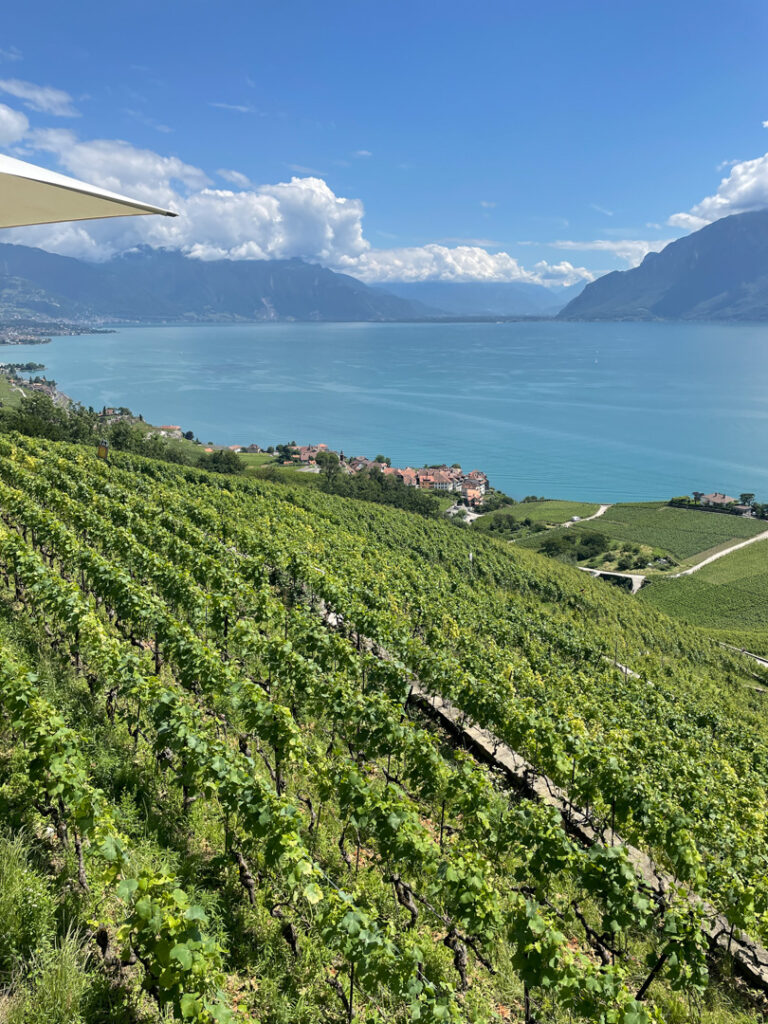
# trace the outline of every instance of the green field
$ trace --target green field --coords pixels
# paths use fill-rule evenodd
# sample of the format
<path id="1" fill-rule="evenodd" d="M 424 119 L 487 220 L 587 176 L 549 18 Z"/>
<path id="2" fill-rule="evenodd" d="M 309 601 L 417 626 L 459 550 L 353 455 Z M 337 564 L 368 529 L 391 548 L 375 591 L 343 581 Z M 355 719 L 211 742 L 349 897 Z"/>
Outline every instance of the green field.
<path id="1" fill-rule="evenodd" d="M 523 502 L 513 505 L 505 506 L 493 512 L 484 515 L 481 519 L 476 521 L 476 529 L 492 529 L 489 523 L 502 516 L 510 516 L 518 521 L 529 519 L 534 523 L 559 524 L 569 521 L 574 515 L 584 519 L 598 511 L 599 505 L 581 502 L 552 500 L 537 502 Z"/>
<path id="2" fill-rule="evenodd" d="M 268 465 L 275 464 L 275 457 L 267 453 L 240 453 L 239 458 L 244 465 L 246 473 L 252 473 L 256 470 Z"/>
<path id="3" fill-rule="evenodd" d="M 576 525 L 572 530 L 598 532 L 613 541 L 638 545 L 669 554 L 677 563 L 692 565 L 718 550 L 762 532 L 768 525 L 765 521 L 747 519 L 736 516 L 674 508 L 658 502 L 615 504 L 598 520 L 582 526 Z M 522 542 L 525 546 L 539 548 L 542 537 L 535 537 Z"/>
<path id="4" fill-rule="evenodd" d="M 17 407 L 21 401 L 21 396 L 18 390 L 12 387 L 8 377 L 0 373 L 0 401 L 4 407 Z"/>
<path id="5" fill-rule="evenodd" d="M 640 592 L 639 599 L 670 615 L 702 628 L 714 637 L 764 656 L 768 656 L 768 543 L 761 541 L 721 558 L 689 576 L 656 580 Z"/>

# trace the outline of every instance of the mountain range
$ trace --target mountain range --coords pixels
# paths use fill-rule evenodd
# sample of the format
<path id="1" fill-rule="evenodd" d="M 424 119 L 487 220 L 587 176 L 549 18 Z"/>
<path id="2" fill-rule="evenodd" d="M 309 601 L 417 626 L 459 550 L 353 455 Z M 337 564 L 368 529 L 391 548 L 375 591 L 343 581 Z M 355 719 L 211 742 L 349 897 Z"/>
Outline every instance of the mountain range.
<path id="1" fill-rule="evenodd" d="M 87 262 L 20 245 L 0 244 L 0 319 L 22 316 L 56 319 L 131 321 L 313 320 L 326 321 L 387 321 L 480 316 L 550 316 L 557 312 L 582 285 L 552 291 L 540 285 L 517 282 L 413 282 L 370 287 L 356 279 L 301 260 L 203 261 L 189 258 L 177 251 L 140 247 L 101 263 Z"/>
<path id="2" fill-rule="evenodd" d="M 441 315 L 438 310 L 366 285 L 356 279 L 298 259 L 263 261 L 204 261 L 188 258 L 176 250 L 135 249 L 102 263 L 91 263 L 20 245 L 0 244 L 0 321 L 19 316 L 58 320 L 142 322 L 292 320 L 313 321 L 388 321 L 422 319 Z"/>
<path id="3" fill-rule="evenodd" d="M 538 284 L 523 282 L 485 282 L 420 281 L 400 283 L 387 283 L 386 290 L 399 297 L 418 302 L 456 316 L 553 316 L 583 289 L 583 283 L 554 290 Z"/>
<path id="4" fill-rule="evenodd" d="M 725 217 L 669 244 L 660 253 L 648 253 L 638 268 L 610 273 L 591 283 L 557 315 L 562 319 L 595 320 L 673 320 L 768 321 L 768 209 Z"/>
<path id="5" fill-rule="evenodd" d="M 567 320 L 681 320 L 768 321 L 768 210 L 728 216 L 671 243 L 658 253 L 648 253 L 638 268 L 606 274 L 589 284 L 554 290 L 526 282 L 415 282 L 370 286 L 354 278 L 302 260 L 200 261 L 176 251 L 140 247 L 101 263 L 91 263 L 24 246 L 0 243 L 0 322 L 19 318 L 83 322 L 201 322 L 285 320 L 312 321 L 401 321 L 464 317 L 555 316 Z"/>

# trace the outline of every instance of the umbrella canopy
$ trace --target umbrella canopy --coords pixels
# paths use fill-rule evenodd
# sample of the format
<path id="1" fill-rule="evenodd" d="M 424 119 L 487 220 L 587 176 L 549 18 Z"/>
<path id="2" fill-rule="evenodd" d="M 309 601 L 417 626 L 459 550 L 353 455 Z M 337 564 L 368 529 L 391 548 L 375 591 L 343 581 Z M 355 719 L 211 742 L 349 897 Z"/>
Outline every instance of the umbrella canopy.
<path id="1" fill-rule="evenodd" d="M 0 154 L 0 228 L 5 228 L 49 223 L 151 214 L 177 216 L 173 212 L 128 198 L 28 163 Z"/>

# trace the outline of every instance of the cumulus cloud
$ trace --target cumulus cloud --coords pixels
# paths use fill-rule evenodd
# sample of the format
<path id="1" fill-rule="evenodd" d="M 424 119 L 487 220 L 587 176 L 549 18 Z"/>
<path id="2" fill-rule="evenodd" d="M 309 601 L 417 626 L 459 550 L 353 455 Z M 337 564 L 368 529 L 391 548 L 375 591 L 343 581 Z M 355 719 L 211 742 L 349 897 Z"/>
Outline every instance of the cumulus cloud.
<path id="1" fill-rule="evenodd" d="M 768 153 L 755 159 L 739 162 L 733 165 L 728 176 L 722 179 L 715 194 L 707 197 L 686 212 L 677 213 L 669 218 L 668 224 L 686 230 L 696 230 L 723 217 L 768 207 Z"/>
<path id="2" fill-rule="evenodd" d="M 363 229 L 364 206 L 360 200 L 338 196 L 319 175 L 294 176 L 288 181 L 257 186 L 238 170 L 219 169 L 217 176 L 237 188 L 216 188 L 204 171 L 179 159 L 112 139 L 81 140 L 68 129 L 36 129 L 23 135 L 25 153 L 50 153 L 65 171 L 87 181 L 179 212 L 178 218 L 127 218 L 122 220 L 13 229 L 7 239 L 82 258 L 100 261 L 139 244 L 176 249 L 202 260 L 304 258 L 368 281 L 517 281 L 558 285 L 593 279 L 591 272 L 567 262 L 552 265 L 542 261 L 528 270 L 507 252 L 489 252 L 482 244 L 444 244 L 376 249 L 365 237 Z"/>
<path id="3" fill-rule="evenodd" d="M 23 138 L 29 128 L 29 123 L 27 117 L 21 112 L 0 103 L 0 145 L 8 145 L 16 142 Z"/>
<path id="4" fill-rule="evenodd" d="M 437 280 L 459 282 L 475 281 L 520 282 L 547 284 L 567 284 L 582 280 L 591 280 L 594 276 L 584 268 L 577 268 L 568 263 L 553 265 L 541 261 L 531 270 L 526 269 L 514 258 L 504 251 L 493 254 L 478 246 L 459 245 L 451 248 L 438 244 L 429 244 L 424 246 L 374 250 L 368 250 L 355 257 L 346 258 L 340 261 L 339 268 L 367 282 L 381 282 Z"/>
<path id="5" fill-rule="evenodd" d="M 644 258 L 647 253 L 659 251 L 675 239 L 655 240 L 651 241 L 634 239 L 616 240 L 597 239 L 590 241 L 560 240 L 550 243 L 553 247 L 565 250 L 578 251 L 603 251 L 611 253 L 624 260 L 631 267 L 637 266 Z"/>
<path id="6" fill-rule="evenodd" d="M 289 182 L 259 186 L 246 191 L 204 189 L 185 198 L 178 204 L 180 216 L 172 221 L 156 221 L 146 226 L 145 233 L 150 244 L 180 248 L 191 256 L 202 259 L 271 259 L 301 257 L 336 267 L 346 260 L 354 260 L 370 247 L 362 232 L 363 207 L 360 201 L 337 197 L 322 179 L 293 177 Z"/>
<path id="7" fill-rule="evenodd" d="M 0 91 L 21 100 L 28 109 L 61 117 L 77 117 L 80 113 L 75 109 L 71 96 L 63 90 L 16 79 L 2 79 L 0 83 Z"/>
<path id="8" fill-rule="evenodd" d="M 138 148 L 122 140 L 102 139 L 82 141 L 69 129 L 42 129 L 31 131 L 24 141 L 28 148 L 53 154 L 61 166 L 76 177 L 116 192 L 127 192 L 137 199 L 163 206 L 172 205 L 178 200 L 179 188 L 188 191 L 203 189 L 212 182 L 202 170 L 173 157 L 163 156 L 151 150 Z"/>

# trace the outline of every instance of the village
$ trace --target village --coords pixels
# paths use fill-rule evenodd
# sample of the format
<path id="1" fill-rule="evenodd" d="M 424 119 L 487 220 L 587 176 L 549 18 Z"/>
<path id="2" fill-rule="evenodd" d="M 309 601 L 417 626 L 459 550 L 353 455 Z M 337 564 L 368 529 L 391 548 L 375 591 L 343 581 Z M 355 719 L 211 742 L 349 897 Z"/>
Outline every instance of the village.
<path id="1" fill-rule="evenodd" d="M 211 445 L 205 446 L 205 452 L 211 452 L 225 448 L 237 454 L 272 454 L 285 465 L 292 465 L 303 471 L 319 473 L 325 455 L 337 455 L 340 472 L 352 475 L 368 471 L 375 471 L 398 480 L 406 486 L 446 495 L 455 495 L 457 500 L 473 509 L 480 506 L 489 487 L 488 476 L 483 472 L 476 469 L 466 473 L 459 464 L 426 466 L 419 468 L 408 466 L 403 468 L 391 466 L 390 460 L 382 456 L 371 459 L 363 456 L 347 457 L 343 451 L 335 452 L 324 443 L 304 445 L 281 445 L 264 449 L 255 443 L 247 446 L 236 445 L 222 446 Z M 158 429 L 167 436 L 181 437 L 180 426 L 168 425 Z"/>

